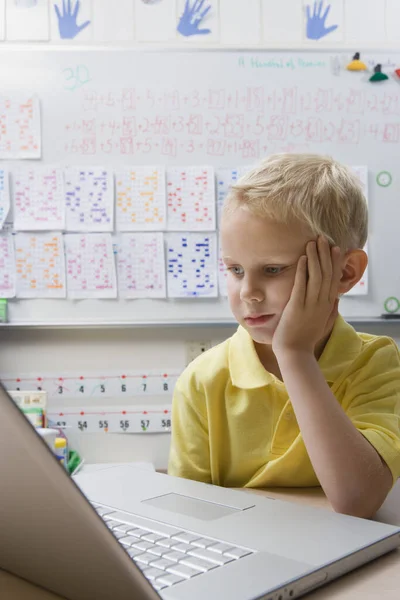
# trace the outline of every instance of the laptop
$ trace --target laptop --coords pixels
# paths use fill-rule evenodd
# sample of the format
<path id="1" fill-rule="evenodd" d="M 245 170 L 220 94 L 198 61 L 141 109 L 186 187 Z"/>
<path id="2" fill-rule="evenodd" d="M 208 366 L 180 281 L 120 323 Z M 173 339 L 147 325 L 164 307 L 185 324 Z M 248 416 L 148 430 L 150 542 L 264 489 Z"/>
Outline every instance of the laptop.
<path id="1" fill-rule="evenodd" d="M 0 568 L 70 600 L 154 600 L 161 597 L 166 600 L 219 600 L 224 597 L 233 600 L 280 600 L 298 597 L 387 552 L 400 545 L 400 528 L 309 507 L 165 475 L 130 466 L 113 466 L 71 478 L 4 389 L 0 387 Z"/>

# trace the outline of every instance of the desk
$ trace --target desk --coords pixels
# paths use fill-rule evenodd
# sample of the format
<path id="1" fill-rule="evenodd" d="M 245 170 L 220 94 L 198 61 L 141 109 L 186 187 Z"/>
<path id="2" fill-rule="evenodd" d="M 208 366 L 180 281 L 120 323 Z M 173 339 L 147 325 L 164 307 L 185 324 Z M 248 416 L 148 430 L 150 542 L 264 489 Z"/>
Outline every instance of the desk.
<path id="1" fill-rule="evenodd" d="M 396 550 L 366 565 L 315 591 L 307 596 L 310 600 L 375 600 L 379 598 L 383 600 L 398 600 L 400 595 L 400 550 Z M 36 587 L 0 570 L 0 598 L 7 600 L 60 600 L 59 596 Z M 317 488 L 305 489 L 275 489 L 268 490 L 243 490 L 243 493 L 253 493 L 265 495 L 275 498 L 322 507 L 329 507 L 329 503 L 321 490 Z M 400 525 L 400 479 L 391 492 L 376 516 L 376 520 L 391 524 Z"/>

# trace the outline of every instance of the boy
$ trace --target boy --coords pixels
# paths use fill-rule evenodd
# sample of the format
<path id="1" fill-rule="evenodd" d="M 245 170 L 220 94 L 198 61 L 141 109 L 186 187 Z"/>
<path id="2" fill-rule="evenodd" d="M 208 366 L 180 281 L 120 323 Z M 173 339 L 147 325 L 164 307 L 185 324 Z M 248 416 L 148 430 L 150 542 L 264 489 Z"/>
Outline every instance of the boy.
<path id="1" fill-rule="evenodd" d="M 224 204 L 221 233 L 223 259 L 228 271 L 228 295 L 231 309 L 240 326 L 235 334 L 191 363 L 178 380 L 174 394 L 172 416 L 173 422 L 169 474 L 230 487 L 308 486 L 320 485 L 336 511 L 368 518 L 379 508 L 400 473 L 400 361 L 397 346 L 390 338 L 357 333 L 338 313 L 339 296 L 350 290 L 361 278 L 367 265 L 367 257 L 363 249 L 367 236 L 367 207 L 357 178 L 345 167 L 326 156 L 283 154 L 269 157 L 233 187 Z"/>

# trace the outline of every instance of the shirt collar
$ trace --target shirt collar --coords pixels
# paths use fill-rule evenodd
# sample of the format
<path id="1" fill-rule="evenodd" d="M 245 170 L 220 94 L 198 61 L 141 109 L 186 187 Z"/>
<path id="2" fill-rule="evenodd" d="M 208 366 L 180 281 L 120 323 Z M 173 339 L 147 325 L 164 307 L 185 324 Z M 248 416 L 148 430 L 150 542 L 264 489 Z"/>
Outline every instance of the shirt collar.
<path id="1" fill-rule="evenodd" d="M 232 384 L 236 387 L 244 389 L 254 389 L 266 386 L 276 381 L 275 377 L 264 368 L 259 359 L 251 335 L 240 325 L 237 332 L 232 336 L 229 349 L 229 368 Z M 356 331 L 339 315 L 336 320 L 330 337 L 318 362 L 326 381 L 333 384 L 343 371 L 358 355 L 362 346 L 362 342 Z"/>

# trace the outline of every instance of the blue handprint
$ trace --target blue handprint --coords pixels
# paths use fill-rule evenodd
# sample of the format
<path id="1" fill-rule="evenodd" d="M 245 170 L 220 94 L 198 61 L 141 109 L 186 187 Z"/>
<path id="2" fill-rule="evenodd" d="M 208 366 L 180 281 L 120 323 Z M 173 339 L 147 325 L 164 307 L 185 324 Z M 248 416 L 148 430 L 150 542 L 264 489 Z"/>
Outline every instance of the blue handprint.
<path id="1" fill-rule="evenodd" d="M 203 9 L 206 0 L 194 0 L 191 6 L 190 0 L 186 0 L 184 11 L 179 21 L 177 29 L 180 34 L 186 37 L 200 34 L 203 35 L 211 33 L 211 29 L 199 29 L 199 26 L 208 13 L 211 9 L 211 5 L 209 5 Z"/>
<path id="2" fill-rule="evenodd" d="M 54 4 L 55 11 L 58 19 L 58 24 L 60 36 L 63 39 L 73 39 L 84 29 L 90 24 L 90 20 L 85 22 L 79 26 L 77 24 L 77 18 L 80 6 L 80 0 L 76 0 L 74 9 L 72 9 L 72 0 L 62 0 L 62 6 L 63 12 L 61 15 L 58 5 Z"/>
<path id="3" fill-rule="evenodd" d="M 315 0 L 313 7 L 313 13 L 311 16 L 311 9 L 310 5 L 306 5 L 307 23 L 307 30 L 306 34 L 308 39 L 318 40 L 327 35 L 336 29 L 337 29 L 338 25 L 333 25 L 329 27 L 324 26 L 331 7 L 330 3 L 327 7 L 322 15 L 323 5 L 323 0 L 322 0 L 317 3 Z"/>

